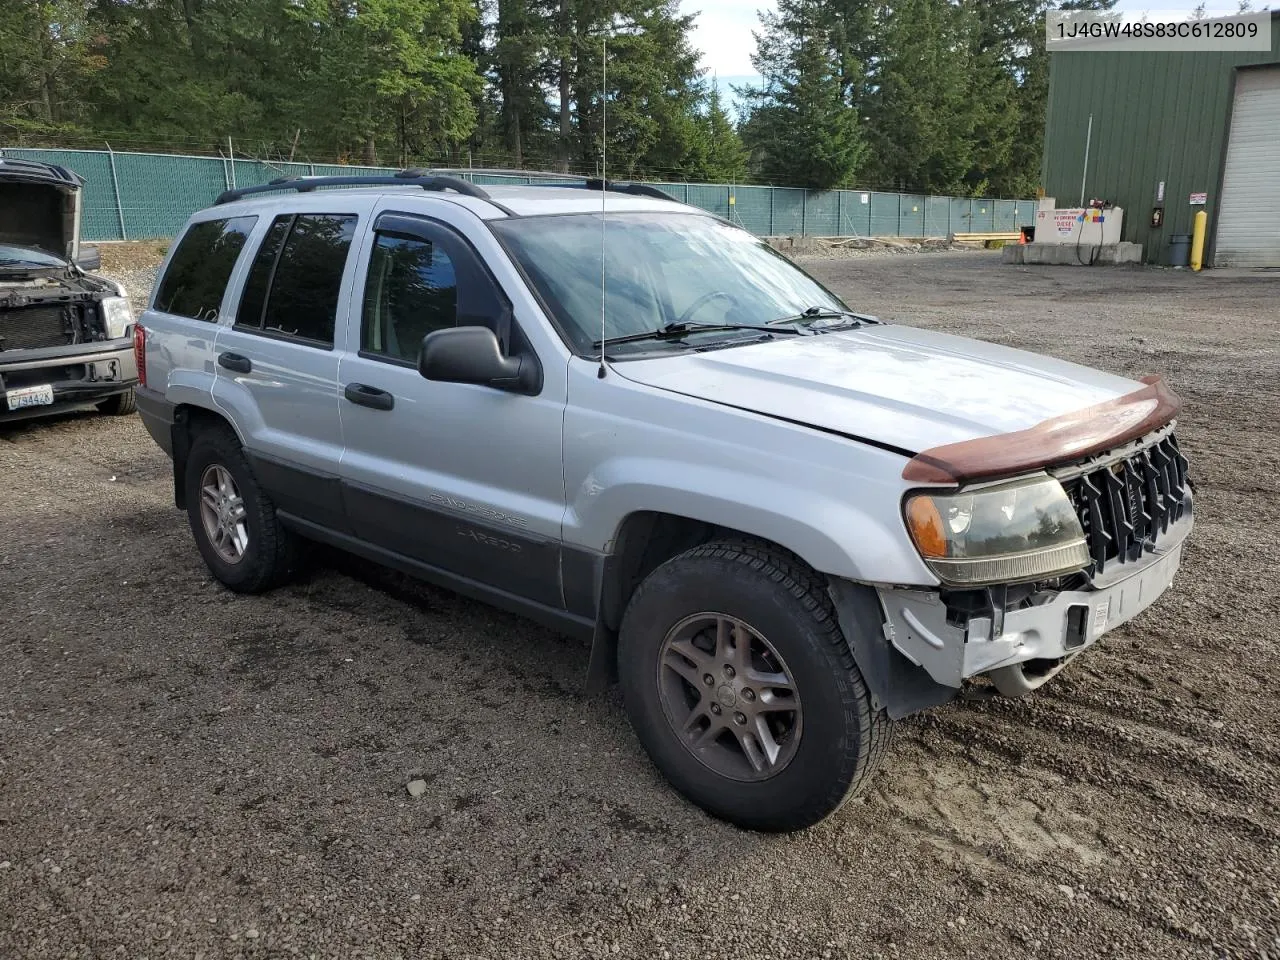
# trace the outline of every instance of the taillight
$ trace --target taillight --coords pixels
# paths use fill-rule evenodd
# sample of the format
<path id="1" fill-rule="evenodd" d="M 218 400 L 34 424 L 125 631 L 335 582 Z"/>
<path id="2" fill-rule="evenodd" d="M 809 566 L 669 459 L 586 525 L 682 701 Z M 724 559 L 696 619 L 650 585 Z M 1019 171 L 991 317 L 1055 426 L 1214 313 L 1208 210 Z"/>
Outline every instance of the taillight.
<path id="1" fill-rule="evenodd" d="M 140 386 L 146 387 L 146 355 L 145 350 L 146 332 L 144 327 L 139 323 L 134 325 L 133 342 L 133 348 Z"/>

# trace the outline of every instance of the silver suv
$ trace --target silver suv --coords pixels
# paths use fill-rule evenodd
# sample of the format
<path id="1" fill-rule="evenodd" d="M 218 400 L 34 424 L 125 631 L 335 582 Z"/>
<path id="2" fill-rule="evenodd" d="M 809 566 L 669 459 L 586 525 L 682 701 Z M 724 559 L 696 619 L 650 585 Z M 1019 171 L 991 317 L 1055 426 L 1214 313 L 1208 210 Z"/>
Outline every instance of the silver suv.
<path id="1" fill-rule="evenodd" d="M 1191 483 L 1173 431 L 1179 401 L 1159 377 L 1139 382 L 1011 349 L 882 321 L 859 313 L 764 242 L 725 220 L 627 183 L 479 188 L 465 181 L 411 170 L 397 177 L 288 180 L 228 193 L 192 219 L 172 248 L 136 334 L 142 382 L 137 402 L 149 432 L 174 461 L 174 493 L 209 569 L 233 591 L 263 591 L 293 574 L 302 540 L 324 541 L 590 640 L 588 690 L 601 691 L 616 677 L 638 738 L 669 782 L 706 811 L 752 829 L 795 830 L 822 820 L 867 783 L 888 749 L 893 720 L 948 702 L 966 685 L 1023 696 L 1168 589 L 1192 524 Z"/>

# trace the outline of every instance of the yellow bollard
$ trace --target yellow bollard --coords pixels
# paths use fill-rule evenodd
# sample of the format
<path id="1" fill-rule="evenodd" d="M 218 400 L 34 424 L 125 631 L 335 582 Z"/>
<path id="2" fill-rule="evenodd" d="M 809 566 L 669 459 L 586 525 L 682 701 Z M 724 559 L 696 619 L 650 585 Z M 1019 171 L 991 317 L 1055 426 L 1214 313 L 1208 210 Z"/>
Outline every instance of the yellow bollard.
<path id="1" fill-rule="evenodd" d="M 1194 220 L 1192 244 L 1190 255 L 1190 265 L 1192 270 L 1197 272 L 1201 270 L 1207 224 L 1207 214 L 1203 209 L 1195 213 Z"/>

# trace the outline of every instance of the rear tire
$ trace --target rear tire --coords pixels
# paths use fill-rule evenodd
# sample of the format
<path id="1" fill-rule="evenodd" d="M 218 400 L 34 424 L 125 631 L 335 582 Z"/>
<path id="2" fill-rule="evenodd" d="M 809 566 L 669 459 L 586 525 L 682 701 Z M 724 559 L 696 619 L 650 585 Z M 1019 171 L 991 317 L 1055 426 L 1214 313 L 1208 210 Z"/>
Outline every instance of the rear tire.
<path id="1" fill-rule="evenodd" d="M 788 553 L 760 542 L 717 541 L 692 549 L 662 564 L 638 587 L 624 614 L 619 636 L 619 678 L 627 713 L 640 741 L 659 770 L 678 791 L 712 815 L 752 830 L 795 831 L 822 821 L 865 787 L 881 764 L 891 741 L 892 723 L 884 711 L 872 709 L 870 693 L 838 625 L 835 611 L 819 576 Z"/>
<path id="2" fill-rule="evenodd" d="M 135 389 L 131 387 L 123 393 L 116 394 L 100 402 L 96 406 L 101 413 L 116 416 L 133 414 L 137 410 Z"/>
<path id="3" fill-rule="evenodd" d="M 279 524 L 274 505 L 255 480 L 238 439 L 229 428 L 209 426 L 197 434 L 190 449 L 185 472 L 185 497 L 189 522 L 197 547 L 213 575 L 228 588 L 239 593 L 260 593 L 289 581 L 297 567 L 297 538 Z"/>

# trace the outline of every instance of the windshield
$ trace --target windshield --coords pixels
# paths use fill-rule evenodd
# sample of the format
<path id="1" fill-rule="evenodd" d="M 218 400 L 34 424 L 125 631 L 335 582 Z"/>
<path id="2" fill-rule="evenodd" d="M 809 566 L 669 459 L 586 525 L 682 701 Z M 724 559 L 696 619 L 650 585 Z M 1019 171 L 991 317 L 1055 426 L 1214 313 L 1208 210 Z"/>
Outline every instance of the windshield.
<path id="1" fill-rule="evenodd" d="M 757 326 L 812 309 L 847 311 L 847 307 L 831 292 L 761 240 L 746 231 L 706 216 L 689 214 L 643 213 L 610 213 L 605 222 L 604 236 L 607 300 L 604 336 L 610 339 L 658 331 L 669 324 Z M 601 213 L 508 219 L 489 224 L 530 279 L 574 349 L 582 355 L 599 353 L 593 345 L 601 340 Z M 677 344 L 638 343 L 610 345 L 608 354 L 682 348 Z M 759 334 L 698 329 L 689 334 L 701 341 L 729 336 L 754 340 Z"/>
<path id="2" fill-rule="evenodd" d="M 34 248 L 17 246 L 6 244 L 0 244 L 0 269 L 24 268 L 31 269 L 43 269 L 67 267 L 66 261 L 59 257 Z"/>

